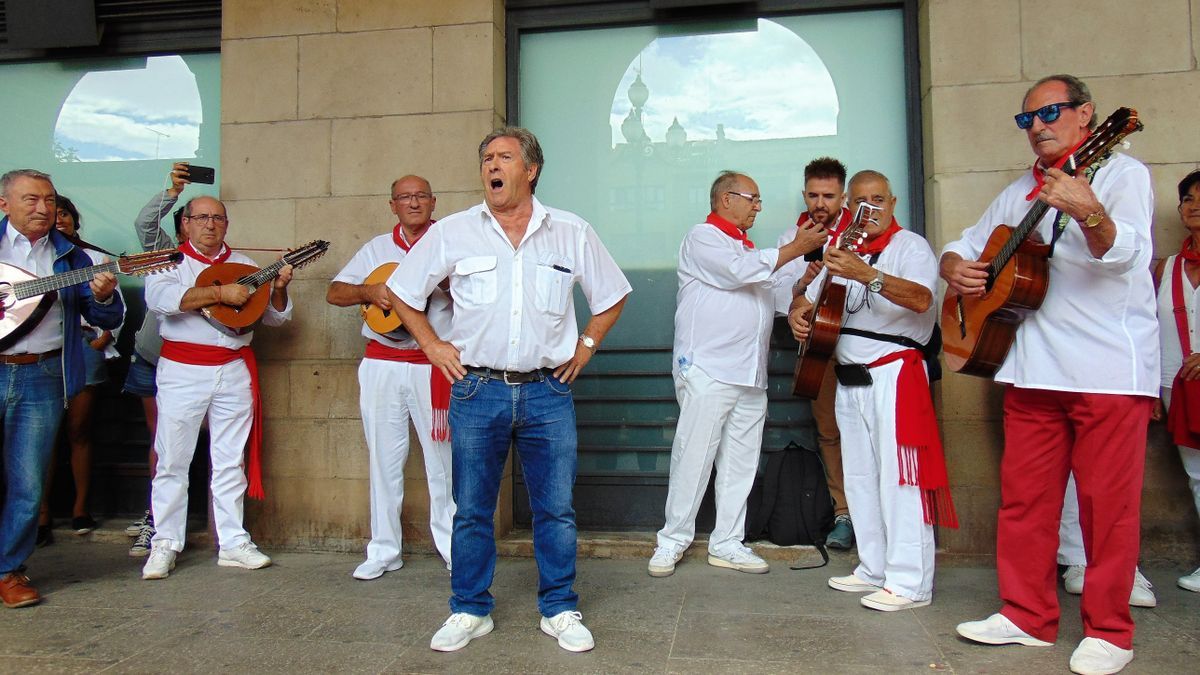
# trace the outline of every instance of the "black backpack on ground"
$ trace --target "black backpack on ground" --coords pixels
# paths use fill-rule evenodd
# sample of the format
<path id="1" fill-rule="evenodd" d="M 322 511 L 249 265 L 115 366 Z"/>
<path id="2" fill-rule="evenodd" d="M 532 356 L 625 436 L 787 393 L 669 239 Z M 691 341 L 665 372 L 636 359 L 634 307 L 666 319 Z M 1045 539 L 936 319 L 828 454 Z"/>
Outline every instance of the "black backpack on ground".
<path id="1" fill-rule="evenodd" d="M 748 501 L 747 540 L 766 539 L 780 546 L 811 545 L 817 548 L 824 562 L 819 567 L 828 563 L 828 555 L 825 549 L 825 538 L 832 529 L 834 516 L 833 502 L 827 486 L 824 467 L 818 452 L 800 445 L 792 441 L 781 451 L 769 453 L 766 465 L 756 478 Z"/>

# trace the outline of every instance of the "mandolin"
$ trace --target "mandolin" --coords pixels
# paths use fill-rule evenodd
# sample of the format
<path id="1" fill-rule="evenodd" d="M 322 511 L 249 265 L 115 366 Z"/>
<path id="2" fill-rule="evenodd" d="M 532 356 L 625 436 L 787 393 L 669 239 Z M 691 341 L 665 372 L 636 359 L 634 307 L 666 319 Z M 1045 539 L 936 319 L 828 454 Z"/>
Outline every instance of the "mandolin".
<path id="1" fill-rule="evenodd" d="M 833 356 L 843 321 L 847 286 L 844 279 L 836 278 L 826 273 L 816 299 L 811 310 L 811 331 L 801 344 L 793 379 L 792 395 L 812 399 L 816 398 L 830 361 Z M 883 210 L 866 202 L 860 202 L 850 224 L 839 235 L 834 247 L 853 252 L 864 239 L 866 225 L 875 221 L 876 213 Z"/>
<path id="2" fill-rule="evenodd" d="M 1015 339 L 1017 329 L 1027 315 L 1041 307 L 1049 282 L 1049 245 L 1030 238 L 1050 206 L 1040 200 L 1035 202 L 1018 226 L 998 225 L 991 234 L 979 260 L 988 263 L 985 293 L 981 296 L 965 297 L 950 289 L 946 292 L 940 317 L 945 363 L 955 372 L 992 378 L 1003 363 Z M 1127 136 L 1144 128 L 1135 109 L 1119 108 L 1092 133 L 1084 144 L 1068 157 L 1062 171 L 1075 176 L 1092 166 L 1100 167 L 1111 155 L 1112 149 Z"/>
<path id="3" fill-rule="evenodd" d="M 291 265 L 295 268 L 299 268 L 321 257 L 328 250 L 329 242 L 322 240 L 315 240 L 297 249 L 285 253 L 281 259 L 261 269 L 249 264 L 227 262 L 210 265 L 198 275 L 195 287 L 203 287 L 238 284 L 248 287 L 251 297 L 240 307 L 222 304 L 211 305 L 200 310 L 201 314 L 215 327 L 228 334 L 243 334 L 264 315 L 271 296 L 270 285 L 285 265 Z"/>
<path id="4" fill-rule="evenodd" d="M 137 276 L 150 274 L 174 267 L 182 261 L 183 254 L 176 249 L 166 249 L 119 257 L 109 262 L 72 270 L 47 277 L 39 277 L 18 267 L 0 263 L 0 350 L 8 349 L 35 328 L 45 316 L 57 298 L 56 290 L 88 282 L 99 272 L 109 272 Z"/>
<path id="5" fill-rule="evenodd" d="M 398 314 L 393 310 L 385 310 L 371 303 L 361 303 L 360 310 L 364 321 L 370 329 L 379 334 L 394 339 L 404 339 L 408 337 L 408 332 L 401 329 L 402 323 Z M 400 263 L 388 262 L 377 267 L 363 280 L 363 285 L 370 285 L 386 283 Z"/>

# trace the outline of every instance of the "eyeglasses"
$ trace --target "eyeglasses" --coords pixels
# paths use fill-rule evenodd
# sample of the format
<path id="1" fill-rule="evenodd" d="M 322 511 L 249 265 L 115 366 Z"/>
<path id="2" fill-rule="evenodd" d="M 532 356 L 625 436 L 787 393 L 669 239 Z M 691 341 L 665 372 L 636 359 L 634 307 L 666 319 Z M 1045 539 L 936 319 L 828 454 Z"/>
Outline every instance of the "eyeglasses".
<path id="1" fill-rule="evenodd" d="M 727 191 L 726 194 L 733 194 L 744 198 L 750 201 L 753 206 L 761 205 L 762 199 L 760 195 L 748 193 L 744 193 L 735 191 Z"/>
<path id="2" fill-rule="evenodd" d="M 1046 105 L 1034 111 L 1020 113 L 1014 116 L 1017 125 L 1021 130 L 1026 130 L 1032 127 L 1035 114 L 1043 123 L 1048 124 L 1055 122 L 1060 116 L 1062 108 L 1075 108 L 1083 104 L 1082 103 L 1072 102 L 1059 102 Z"/>
<path id="3" fill-rule="evenodd" d="M 415 199 L 420 202 L 424 202 L 428 201 L 432 198 L 432 194 L 425 192 L 417 192 L 415 193 L 405 193 L 398 195 L 394 195 L 392 198 L 393 201 L 402 202 L 410 202 Z"/>
<path id="4" fill-rule="evenodd" d="M 199 215 L 185 216 L 190 221 L 195 222 L 201 225 L 205 225 L 211 220 L 214 224 L 219 225 L 227 223 L 228 219 L 226 216 L 217 214 L 213 215 L 207 214 L 197 214 Z"/>

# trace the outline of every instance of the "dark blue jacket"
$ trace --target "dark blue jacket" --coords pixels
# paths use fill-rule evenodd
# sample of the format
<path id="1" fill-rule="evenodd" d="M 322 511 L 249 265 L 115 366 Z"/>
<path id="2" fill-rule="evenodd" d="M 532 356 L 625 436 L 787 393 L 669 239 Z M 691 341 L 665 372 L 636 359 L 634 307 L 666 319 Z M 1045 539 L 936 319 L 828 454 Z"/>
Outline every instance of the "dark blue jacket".
<path id="1" fill-rule="evenodd" d="M 85 368 L 80 320 L 81 316 L 94 326 L 106 330 L 114 330 L 120 326 L 124 318 L 125 308 L 120 294 L 113 292 L 111 304 L 103 305 L 96 302 L 92 295 L 89 284 L 85 283 L 60 289 L 58 295 L 63 311 L 64 342 L 62 352 L 65 401 L 80 392 L 85 384 Z M 53 268 L 55 274 L 90 266 L 94 264 L 84 251 L 78 248 L 64 237 L 54 228 L 49 234 L 55 257 Z M 9 220 L 5 216 L 0 222 L 0 239 L 5 236 Z"/>

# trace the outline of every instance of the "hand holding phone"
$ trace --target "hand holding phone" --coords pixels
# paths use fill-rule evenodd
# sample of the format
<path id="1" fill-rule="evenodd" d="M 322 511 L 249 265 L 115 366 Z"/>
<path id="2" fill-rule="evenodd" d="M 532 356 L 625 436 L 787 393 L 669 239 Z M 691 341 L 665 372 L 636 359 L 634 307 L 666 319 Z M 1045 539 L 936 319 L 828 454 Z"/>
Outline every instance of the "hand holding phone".
<path id="1" fill-rule="evenodd" d="M 215 180 L 215 172 L 214 168 L 197 165 L 189 165 L 188 168 L 187 178 L 190 182 L 194 183 L 213 184 Z"/>

